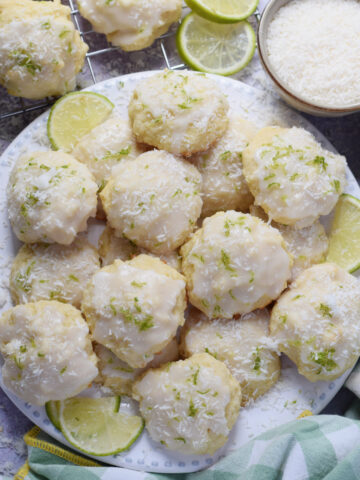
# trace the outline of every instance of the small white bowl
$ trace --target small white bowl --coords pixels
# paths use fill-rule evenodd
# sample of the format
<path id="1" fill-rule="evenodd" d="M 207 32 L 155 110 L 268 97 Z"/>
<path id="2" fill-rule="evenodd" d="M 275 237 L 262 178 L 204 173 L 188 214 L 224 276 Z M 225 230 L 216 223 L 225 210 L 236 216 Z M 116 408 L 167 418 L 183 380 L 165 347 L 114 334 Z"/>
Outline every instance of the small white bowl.
<path id="1" fill-rule="evenodd" d="M 280 96 L 291 106 L 296 109 L 313 115 L 327 117 L 339 117 L 355 113 L 360 112 L 360 103 L 354 104 L 350 106 L 332 108 L 313 103 L 303 99 L 292 91 L 289 86 L 285 86 L 281 79 L 278 77 L 271 64 L 267 53 L 266 42 L 269 24 L 278 10 L 291 0 L 270 0 L 263 12 L 260 19 L 258 28 L 257 37 L 258 50 L 260 59 L 265 71 L 269 76 L 273 82 Z"/>

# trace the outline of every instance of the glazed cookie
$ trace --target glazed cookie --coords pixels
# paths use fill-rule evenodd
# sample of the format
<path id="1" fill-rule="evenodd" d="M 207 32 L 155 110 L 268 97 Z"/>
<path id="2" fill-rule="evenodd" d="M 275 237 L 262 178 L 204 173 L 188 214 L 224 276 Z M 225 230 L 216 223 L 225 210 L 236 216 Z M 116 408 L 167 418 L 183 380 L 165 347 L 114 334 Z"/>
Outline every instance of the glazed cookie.
<path id="1" fill-rule="evenodd" d="M 336 379 L 356 362 L 360 353 L 360 284 L 359 280 L 334 264 L 324 263 L 312 267 L 302 272 L 288 290 L 278 300 L 271 314 L 270 329 L 273 338 L 278 341 L 280 351 L 284 352 L 297 366 L 300 373 L 313 382 L 320 380 L 328 381 Z"/>
<path id="2" fill-rule="evenodd" d="M 78 237 L 71 245 L 67 246 L 56 244 L 31 244 L 23 245 L 14 260 L 11 271 L 10 280 L 10 289 L 13 301 L 17 304 L 22 303 L 35 302 L 41 300 L 57 300 L 65 303 L 69 303 L 76 307 L 80 307 L 84 288 L 92 276 L 100 267 L 99 255 L 95 248 L 83 237 Z"/>
<path id="3" fill-rule="evenodd" d="M 146 427 L 152 439 L 160 443 L 171 450 L 189 454 L 211 454 L 224 445 L 233 426 L 238 416 L 241 402 L 241 391 L 238 383 L 233 377 L 225 365 L 206 353 L 201 353 L 193 356 L 189 359 L 172 363 L 162 368 L 149 370 L 133 387 L 133 395 L 140 403 L 140 411 L 146 422 Z"/>
<path id="4" fill-rule="evenodd" d="M 113 264 L 103 268 L 95 274 L 85 290 L 82 305 L 82 310 L 89 324 L 93 340 L 107 347 L 119 358 L 134 368 L 144 368 L 174 337 L 178 327 L 184 324 L 184 312 L 186 307 L 185 292 L 185 281 L 179 273 L 156 258 L 145 255 L 140 255 L 127 262 L 116 260 Z"/>
<path id="5" fill-rule="evenodd" d="M 13 95 L 34 99 L 38 99 L 50 96 L 58 96 L 75 89 L 76 83 L 76 76 L 82 68 L 88 47 L 82 40 L 70 18 L 70 9 L 66 6 L 61 5 L 60 0 L 35 2 L 31 0 L 1 0 L 0 5 L 0 83 Z"/>
<path id="6" fill-rule="evenodd" d="M 294 127 L 290 129 L 275 127 L 266 127 L 258 132 L 245 150 L 243 155 L 244 175 L 251 191 L 255 198 L 255 204 L 262 207 L 271 219 L 283 224 L 302 228 L 312 225 L 320 216 L 329 214 L 334 207 L 346 184 L 346 158 L 333 153 L 322 148 L 312 135 L 304 129 Z"/>
<path id="7" fill-rule="evenodd" d="M 78 233 L 86 230 L 88 218 L 95 215 L 97 200 L 96 194 L 97 186 L 86 166 L 76 160 L 71 156 L 60 151 L 41 151 L 23 155 L 18 160 L 11 172 L 7 188 L 8 208 L 10 222 L 17 237 L 22 241 L 28 243 L 42 242 L 49 243 L 55 242 L 66 245 L 72 243 Z"/>
<path id="8" fill-rule="evenodd" d="M 181 0 L 153 0 L 149 1 L 127 0 L 79 0 L 78 3 L 81 14 L 85 18 L 91 23 L 95 31 L 106 34 L 108 41 L 126 51 L 140 50 L 150 46 L 158 38 L 170 28 L 171 24 L 179 20 L 181 15 L 181 8 L 182 4 Z"/>
<path id="9" fill-rule="evenodd" d="M 202 176 L 202 198 L 203 202 L 202 217 L 207 217 L 219 211 L 234 210 L 247 211 L 253 199 L 246 182 L 242 170 L 242 153 L 256 132 L 256 126 L 236 115 L 231 115 L 229 121 L 229 125 L 223 137 L 209 150 L 205 152 L 194 156 L 190 159 L 200 172 Z"/>
<path id="10" fill-rule="evenodd" d="M 201 183 L 201 175 L 195 167 L 187 162 L 164 151 L 155 150 L 141 155 L 135 160 L 121 163 L 113 172 L 108 183 L 100 195 L 109 224 L 115 229 L 116 235 L 124 237 L 132 241 L 137 245 L 157 254 L 166 254 L 182 245 L 193 230 L 201 212 L 202 202 L 200 195 Z"/>
<path id="11" fill-rule="evenodd" d="M 233 376 L 240 384 L 242 395 L 242 405 L 246 405 L 250 400 L 255 399 L 269 390 L 277 381 L 280 375 L 280 359 L 276 352 L 275 344 L 269 337 L 269 313 L 266 309 L 258 310 L 242 316 L 238 319 L 209 319 L 202 313 L 192 307 L 182 332 L 181 350 L 185 358 L 199 353 L 206 352 L 225 364 Z"/>
<path id="12" fill-rule="evenodd" d="M 286 287 L 290 276 L 292 260 L 285 246 L 284 241 L 279 232 L 259 219 L 248 214 L 244 214 L 233 211 L 220 212 L 204 220 L 203 225 L 181 249 L 182 261 L 182 268 L 187 281 L 189 299 L 191 303 L 211 318 L 231 318 L 235 315 L 250 312 L 258 308 L 262 308 L 278 297 Z"/>
<path id="13" fill-rule="evenodd" d="M 229 107 L 225 96 L 214 81 L 194 72 L 165 70 L 142 81 L 137 85 L 129 104 L 129 111 L 130 121 L 137 140 L 172 153 L 188 156 L 206 150 L 219 140 L 227 128 L 228 122 L 227 114 Z"/>
<path id="14" fill-rule="evenodd" d="M 17 306 L 4 313 L 0 319 L 0 351 L 4 357 L 5 362 L 2 368 L 2 376 L 5 386 L 26 402 L 37 405 L 43 405 L 50 400 L 62 400 L 76 395 L 86 388 L 91 381 L 97 376 L 96 357 L 93 352 L 90 340 L 88 327 L 80 312 L 72 306 L 55 301 L 40 301 Z"/>

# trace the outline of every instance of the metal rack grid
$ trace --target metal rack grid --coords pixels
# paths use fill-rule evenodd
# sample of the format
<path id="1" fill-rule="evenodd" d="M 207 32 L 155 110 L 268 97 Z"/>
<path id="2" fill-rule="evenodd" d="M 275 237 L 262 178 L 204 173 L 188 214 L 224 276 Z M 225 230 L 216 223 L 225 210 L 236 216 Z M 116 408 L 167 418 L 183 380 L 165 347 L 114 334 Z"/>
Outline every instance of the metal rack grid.
<path id="1" fill-rule="evenodd" d="M 19 98 L 20 108 L 18 107 L 12 111 L 0 114 L 0 120 L 16 116 L 43 109 L 52 105 L 56 100 L 56 98 L 47 97 L 39 103 L 33 102 L 29 105 L 26 105 L 24 98 Z M 103 55 L 109 52 L 120 50 L 107 42 L 107 46 L 104 48 L 87 52 L 86 57 L 86 62 L 89 69 L 90 75 L 93 82 L 95 85 L 97 82 L 95 71 L 91 59 L 96 56 Z M 96 33 L 91 29 L 84 32 L 81 27 L 80 14 L 74 0 L 68 0 L 68 5 L 71 11 L 71 16 L 76 29 L 78 30 L 82 39 L 86 44 L 86 36 Z M 186 68 L 186 64 L 171 65 L 168 53 L 165 45 L 164 40 L 175 35 L 173 30 L 166 33 L 159 38 L 160 46 L 167 68 L 174 70 Z"/>

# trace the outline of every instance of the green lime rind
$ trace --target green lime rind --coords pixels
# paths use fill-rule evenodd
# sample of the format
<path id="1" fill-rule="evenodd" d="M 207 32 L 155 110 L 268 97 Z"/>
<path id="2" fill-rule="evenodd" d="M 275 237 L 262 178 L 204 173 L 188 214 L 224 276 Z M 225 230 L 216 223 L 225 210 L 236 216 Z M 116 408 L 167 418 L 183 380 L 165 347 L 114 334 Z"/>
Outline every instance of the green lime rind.
<path id="1" fill-rule="evenodd" d="M 254 0 L 247 10 L 240 13 L 233 15 L 226 15 L 222 13 L 216 12 L 211 8 L 206 5 L 207 4 L 206 0 L 185 0 L 186 4 L 197 14 L 203 18 L 216 23 L 228 24 L 237 23 L 241 21 L 246 19 L 254 13 L 258 5 L 259 0 Z"/>
<path id="2" fill-rule="evenodd" d="M 60 409 L 59 414 L 61 429 L 64 436 L 70 444 L 79 450 L 89 455 L 100 456 L 107 456 L 116 454 L 129 449 L 143 431 L 144 427 L 144 421 L 141 417 L 126 414 L 118 411 L 120 404 L 120 397 L 106 397 L 98 399 L 93 399 L 82 397 L 77 397 L 60 402 Z"/>
<path id="3" fill-rule="evenodd" d="M 95 98 L 104 106 L 103 113 L 96 118 L 96 115 L 90 118 L 84 117 L 83 125 L 90 125 L 78 136 L 78 140 L 84 135 L 88 133 L 96 126 L 103 122 L 109 115 L 115 106 L 106 96 L 94 92 L 83 91 L 69 93 L 57 100 L 52 107 L 50 111 L 47 123 L 47 135 L 53 149 L 58 150 L 62 149 L 67 152 L 71 151 L 71 147 L 67 144 L 54 132 L 56 123 L 59 119 L 57 117 L 65 112 L 66 104 L 73 99 L 75 104 L 80 98 L 89 98 L 89 101 Z M 66 123 L 65 127 L 72 137 L 77 128 L 71 125 L 71 115 L 66 116 L 66 117 Z"/>
<path id="4" fill-rule="evenodd" d="M 55 401 L 50 401 L 45 404 L 45 409 L 48 417 L 52 424 L 59 430 L 61 430 L 61 428 L 59 420 L 59 402 Z"/>
<path id="5" fill-rule="evenodd" d="M 329 248 L 326 261 L 335 263 L 346 270 L 350 273 L 356 272 L 360 267 L 360 200 L 349 194 L 342 194 L 335 208 L 333 220 L 329 237 Z"/>
<path id="6" fill-rule="evenodd" d="M 227 68 L 215 69 L 208 68 L 190 53 L 187 47 L 186 34 L 190 22 L 199 22 L 203 24 L 203 27 L 205 21 L 211 29 L 216 28 L 216 24 L 207 21 L 193 13 L 189 13 L 183 20 L 177 32 L 176 39 L 176 43 L 179 54 L 184 61 L 186 63 L 193 69 L 201 72 L 217 74 L 225 76 L 233 75 L 246 67 L 253 57 L 256 49 L 256 35 L 251 25 L 246 21 L 240 22 L 239 26 L 246 30 L 249 47 L 246 52 L 246 53 L 239 61 L 235 62 Z M 226 28 L 225 24 L 218 27 L 221 28 Z M 234 25 L 229 25 L 229 28 L 234 28 Z M 213 56 L 217 54 L 212 51 Z"/>

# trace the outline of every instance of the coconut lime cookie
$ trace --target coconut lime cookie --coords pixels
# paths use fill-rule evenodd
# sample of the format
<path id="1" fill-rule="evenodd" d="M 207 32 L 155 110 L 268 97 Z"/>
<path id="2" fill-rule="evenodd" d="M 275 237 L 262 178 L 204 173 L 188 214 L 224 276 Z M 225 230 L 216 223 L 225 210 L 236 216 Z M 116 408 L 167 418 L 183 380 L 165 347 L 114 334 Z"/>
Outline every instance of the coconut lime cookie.
<path id="1" fill-rule="evenodd" d="M 11 172 L 7 188 L 8 210 L 10 221 L 15 234 L 22 241 L 28 243 L 42 242 L 69 245 L 75 238 L 78 233 L 87 230 L 87 221 L 90 217 L 95 216 L 97 200 L 96 194 L 97 186 L 87 167 L 69 155 L 61 152 L 41 151 L 23 155 L 17 161 Z"/>
<path id="2" fill-rule="evenodd" d="M 194 308 L 192 308 L 182 331 L 181 350 L 185 358 L 200 353 L 206 352 L 225 364 L 233 376 L 240 384 L 242 395 L 242 405 L 246 405 L 250 400 L 255 399 L 270 389 L 278 381 L 280 374 L 280 359 L 276 352 L 276 345 L 269 337 L 269 312 L 265 309 L 259 310 L 243 315 L 238 319 L 209 319 L 202 313 Z"/>
<path id="3" fill-rule="evenodd" d="M 114 230 L 108 224 L 103 231 L 99 239 L 99 252 L 103 266 L 109 265 L 117 259 L 125 261 L 130 260 L 134 257 L 140 254 L 145 254 L 155 256 L 157 256 L 139 247 L 133 242 L 123 237 L 117 237 Z M 181 258 L 177 250 L 159 256 L 158 258 L 171 267 L 179 271 L 181 270 Z"/>
<path id="4" fill-rule="evenodd" d="M 239 412 L 241 400 L 241 391 L 238 383 L 233 377 L 225 365 L 206 353 L 194 355 L 185 361 L 173 362 L 161 368 L 149 370 L 133 387 L 133 395 L 140 403 L 140 411 L 145 420 L 147 430 L 152 439 L 160 443 L 168 449 L 187 454 L 212 454 L 226 443 L 229 434 L 236 421 Z"/>
<path id="5" fill-rule="evenodd" d="M 12 95 L 34 99 L 62 95 L 74 89 L 76 84 L 76 76 L 82 68 L 88 47 L 82 40 L 70 18 L 70 8 L 61 5 L 60 0 L 35 2 L 31 0 L 2 0 L 0 6 L 0 82 L 8 91 Z"/>
<path id="6" fill-rule="evenodd" d="M 283 225 L 276 222 L 271 222 L 271 226 L 279 230 L 285 242 L 287 248 L 293 257 L 293 262 L 291 280 L 292 281 L 297 277 L 299 273 L 315 264 L 321 263 L 325 260 L 329 245 L 329 241 L 324 228 L 320 221 L 316 220 L 311 226 L 297 229 L 295 227 Z M 269 218 L 260 207 L 253 205 L 249 207 L 251 214 L 258 217 L 267 222 Z"/>
<path id="7" fill-rule="evenodd" d="M 196 155 L 189 160 L 198 168 L 202 176 L 202 197 L 203 203 L 202 216 L 207 217 L 219 211 L 234 210 L 247 211 L 253 199 L 246 182 L 242 170 L 242 153 L 256 133 L 256 127 L 251 123 L 243 119 L 238 115 L 232 115 L 229 119 L 229 125 L 223 137 L 209 150 L 203 153 Z"/>
<path id="8" fill-rule="evenodd" d="M 85 290 L 82 305 L 82 310 L 90 327 L 93 340 L 107 347 L 119 358 L 134 368 L 144 368 L 174 337 L 178 327 L 184 324 L 184 312 L 186 307 L 184 278 L 175 270 L 165 264 L 159 259 L 145 255 L 140 255 L 127 262 L 116 260 L 113 264 L 103 268 L 95 274 Z"/>
<path id="9" fill-rule="evenodd" d="M 41 300 L 56 300 L 71 304 L 76 307 L 80 307 L 84 289 L 94 273 L 100 268 L 99 254 L 96 250 L 85 238 L 80 236 L 72 244 L 67 246 L 56 244 L 27 244 L 22 246 L 13 262 L 10 277 L 10 289 L 13 301 L 17 304 L 22 303 L 35 302 Z"/>
<path id="10" fill-rule="evenodd" d="M 283 239 L 277 230 L 269 226 L 259 219 L 248 214 L 244 214 L 233 211 L 220 212 L 204 220 L 203 225 L 181 249 L 182 260 L 182 267 L 187 283 L 187 289 L 190 302 L 210 318 L 231 318 L 235 315 L 246 313 L 265 306 L 278 297 L 286 287 L 291 273 L 292 260 L 287 250 Z"/>
<path id="11" fill-rule="evenodd" d="M 138 82 L 129 104 L 129 114 L 131 126 L 138 141 L 175 154 L 181 154 L 187 156 L 206 150 L 219 140 L 227 128 L 228 122 L 227 114 L 229 106 L 225 96 L 214 81 L 209 79 L 202 75 L 186 71 L 176 72 L 169 69 Z"/>
<path id="12" fill-rule="evenodd" d="M 55 301 L 41 301 L 17 306 L 5 312 L 0 319 L 0 351 L 4 358 L 5 362 L 2 368 L 2 376 L 5 386 L 23 400 L 36 405 L 43 405 L 50 400 L 62 400 L 76 395 L 86 388 L 91 381 L 97 376 L 96 358 L 91 345 L 88 326 L 82 317 L 80 312 L 72 306 Z"/>
<path id="13" fill-rule="evenodd" d="M 135 160 L 120 163 L 113 172 L 106 186 L 100 195 L 109 224 L 114 228 L 117 236 L 124 236 L 138 245 L 156 254 L 165 254 L 181 246 L 194 229 L 201 212 L 202 202 L 200 195 L 201 185 L 201 175 L 195 167 L 184 160 L 164 151 L 155 150 L 141 155 Z"/>
<path id="14" fill-rule="evenodd" d="M 336 379 L 356 362 L 360 353 L 360 284 L 359 280 L 334 264 L 324 263 L 312 267 L 302 272 L 288 290 L 279 298 L 272 311 L 270 325 L 271 336 L 278 342 L 280 351 L 284 352 L 296 365 L 300 373 L 313 382 L 320 380 L 328 381 Z"/>
<path id="15" fill-rule="evenodd" d="M 81 14 L 85 18 L 91 23 L 95 31 L 106 34 L 108 41 L 126 51 L 140 50 L 152 45 L 154 41 L 167 31 L 173 23 L 179 20 L 181 15 L 181 8 L 182 4 L 181 0 L 154 0 L 148 1 L 126 0 L 79 0 L 78 3 Z"/>
<path id="16" fill-rule="evenodd" d="M 255 204 L 262 207 L 271 219 L 283 224 L 301 228 L 309 226 L 315 222 L 320 216 L 329 214 L 334 207 L 346 184 L 346 158 L 324 149 L 308 131 L 295 127 L 289 129 L 277 127 L 266 127 L 258 132 L 245 150 L 243 155 L 244 175 L 251 191 L 255 198 Z"/>
<path id="17" fill-rule="evenodd" d="M 144 368 L 135 368 L 131 367 L 126 363 L 118 358 L 112 351 L 99 344 L 95 344 L 94 350 L 99 360 L 98 363 L 99 375 L 95 381 L 100 384 L 111 389 L 114 394 L 132 396 L 132 387 L 135 381 L 147 370 L 151 368 L 156 368 L 169 362 L 179 359 L 179 347 L 175 338 L 170 343 L 165 346 L 163 350 L 155 355 L 152 361 L 147 364 Z"/>
<path id="18" fill-rule="evenodd" d="M 133 160 L 145 151 L 141 146 L 137 144 L 130 128 L 128 120 L 112 114 L 111 117 L 90 131 L 87 135 L 83 136 L 72 151 L 72 155 L 79 161 L 85 164 L 93 175 L 101 191 L 104 187 L 111 174 L 113 167 L 120 164 L 121 160 Z"/>

